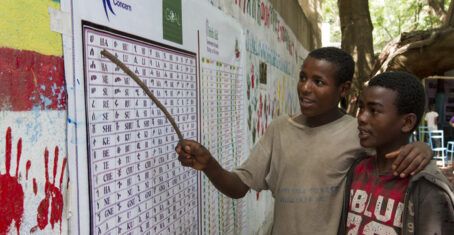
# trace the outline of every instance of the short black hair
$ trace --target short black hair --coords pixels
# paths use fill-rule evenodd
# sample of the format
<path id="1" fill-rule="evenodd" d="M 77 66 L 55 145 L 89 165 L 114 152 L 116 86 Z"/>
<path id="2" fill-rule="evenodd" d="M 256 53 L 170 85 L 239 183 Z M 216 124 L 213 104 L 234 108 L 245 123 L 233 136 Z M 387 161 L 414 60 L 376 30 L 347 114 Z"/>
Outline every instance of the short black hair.
<path id="1" fill-rule="evenodd" d="M 417 121 L 415 126 L 412 131 L 416 128 L 420 121 L 424 112 L 425 108 L 425 93 L 424 88 L 422 84 L 418 78 L 414 75 L 406 72 L 398 71 L 393 71 L 391 72 L 385 72 L 374 77 L 369 81 L 368 87 L 378 86 L 393 90 L 397 93 L 396 99 L 394 102 L 395 105 L 399 114 L 404 114 L 413 113 L 417 116 Z"/>
<path id="2" fill-rule="evenodd" d="M 337 66 L 336 77 L 336 85 L 339 85 L 343 83 L 348 81 L 352 81 L 355 68 L 355 64 L 352 56 L 343 50 L 339 48 L 333 47 L 324 47 L 313 50 L 309 53 L 308 57 L 314 58 L 320 60 L 325 60 L 336 65 Z"/>

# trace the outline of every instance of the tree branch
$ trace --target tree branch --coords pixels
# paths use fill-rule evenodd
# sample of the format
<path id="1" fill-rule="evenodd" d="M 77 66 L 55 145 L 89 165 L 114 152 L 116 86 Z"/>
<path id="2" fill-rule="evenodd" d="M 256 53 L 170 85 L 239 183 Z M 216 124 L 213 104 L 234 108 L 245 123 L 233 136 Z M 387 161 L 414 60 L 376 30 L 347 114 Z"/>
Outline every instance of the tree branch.
<path id="1" fill-rule="evenodd" d="M 401 35 L 401 40 L 393 42 L 393 45 L 388 45 L 387 48 L 388 49 L 383 56 L 381 55 L 381 59 L 378 66 L 374 66 L 373 76 L 388 70 L 389 64 L 395 61 L 396 57 L 403 54 L 408 51 L 413 49 L 422 48 L 433 44 L 437 39 L 446 34 L 454 32 L 454 27 L 448 27 L 450 28 L 445 28 L 434 31 L 431 32 L 429 37 L 424 38 L 420 40 L 417 40 L 412 42 L 410 38 L 406 38 L 405 35 Z M 403 41 L 407 41 L 408 43 L 399 48 L 398 45 L 402 43 Z M 416 38 L 420 37 L 420 35 L 416 34 L 411 36 Z M 424 33 L 423 31 L 419 33 Z M 406 65 L 402 65 L 403 67 Z"/>

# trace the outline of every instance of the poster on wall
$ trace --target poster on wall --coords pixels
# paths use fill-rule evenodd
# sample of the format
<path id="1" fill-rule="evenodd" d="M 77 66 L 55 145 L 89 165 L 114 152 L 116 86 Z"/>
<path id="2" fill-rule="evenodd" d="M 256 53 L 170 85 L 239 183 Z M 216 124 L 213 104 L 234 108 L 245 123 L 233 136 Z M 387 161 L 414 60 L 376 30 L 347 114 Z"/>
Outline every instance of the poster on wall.
<path id="1" fill-rule="evenodd" d="M 206 13 L 198 16 L 195 20 L 203 23 L 199 33 L 200 63 L 201 139 L 202 143 L 225 169 L 232 170 L 241 164 L 247 156 L 246 115 L 245 103 L 246 97 L 246 89 L 243 70 L 244 36 L 240 25 L 223 12 L 204 2 L 185 8 L 189 11 L 193 10 L 195 15 L 201 11 Z M 246 221 L 246 209 L 244 200 L 231 199 L 218 191 L 203 174 L 201 188 L 204 193 L 201 196 L 201 206 L 203 234 L 247 234 Z"/>
<path id="2" fill-rule="evenodd" d="M 234 18 L 241 26 L 245 36 L 242 68 L 245 74 L 243 78 L 246 84 L 246 97 L 244 103 L 246 107 L 246 143 L 250 149 L 264 134 L 267 128 L 274 118 L 281 115 L 292 115 L 299 112 L 298 98 L 296 91 L 300 66 L 307 52 L 274 7 L 271 0 L 241 1 L 222 1 L 204 0 L 220 9 L 230 17 Z M 244 200 L 246 201 L 246 225 L 248 232 L 252 234 L 267 234 L 272 225 L 273 217 L 273 197 L 269 191 L 263 191 L 259 193 L 249 193 Z"/>
<path id="3" fill-rule="evenodd" d="M 178 143 L 178 138 L 165 116 L 134 81 L 116 66 L 100 54 L 102 49 L 110 51 L 125 64 L 132 69 L 163 103 L 174 117 L 184 136 L 189 139 L 197 139 L 198 129 L 196 63 L 195 54 L 143 40 L 87 23 L 83 27 L 85 85 L 86 89 L 86 117 L 90 196 L 91 231 L 96 234 L 127 233 L 153 234 L 170 233 L 196 234 L 198 230 L 198 207 L 197 172 L 182 167 L 178 162 L 174 147 Z"/>

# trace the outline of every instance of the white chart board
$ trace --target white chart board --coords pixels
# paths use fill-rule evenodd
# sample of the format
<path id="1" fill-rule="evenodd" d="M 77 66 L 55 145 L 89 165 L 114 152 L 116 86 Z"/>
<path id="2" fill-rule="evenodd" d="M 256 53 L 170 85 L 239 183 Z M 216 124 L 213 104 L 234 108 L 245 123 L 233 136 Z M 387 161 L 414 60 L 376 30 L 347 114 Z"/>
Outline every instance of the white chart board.
<path id="1" fill-rule="evenodd" d="M 91 231 L 96 234 L 121 234 L 126 233 L 139 234 L 197 234 L 199 225 L 198 202 L 198 172 L 180 166 L 174 148 L 178 141 L 177 135 L 164 115 L 135 82 L 115 65 L 99 53 L 103 48 L 114 54 L 133 71 L 137 74 L 167 108 L 174 117 L 185 138 L 198 139 L 198 123 L 196 59 L 195 54 L 145 40 L 92 24 L 83 23 L 84 62 L 86 102 L 89 178 Z"/>

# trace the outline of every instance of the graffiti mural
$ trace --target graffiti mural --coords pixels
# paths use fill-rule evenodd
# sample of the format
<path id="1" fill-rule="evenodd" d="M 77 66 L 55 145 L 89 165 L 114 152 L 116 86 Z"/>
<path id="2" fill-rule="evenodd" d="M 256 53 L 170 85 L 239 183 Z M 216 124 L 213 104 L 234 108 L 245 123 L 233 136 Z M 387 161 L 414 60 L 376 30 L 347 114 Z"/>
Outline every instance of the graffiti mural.
<path id="1" fill-rule="evenodd" d="M 21 2 L 10 0 L 4 0 L 0 12 L 0 82 L 0 202 L 0 234 L 61 233 L 67 233 L 66 207 L 65 203 L 68 181 L 66 162 L 66 124 L 67 96 L 64 80 L 64 72 L 61 35 L 50 31 L 50 17 L 48 11 L 49 7 L 56 9 L 60 7 L 59 1 L 43 0 Z M 48 148 L 53 148 L 53 157 L 49 157 L 46 153 Z"/>

